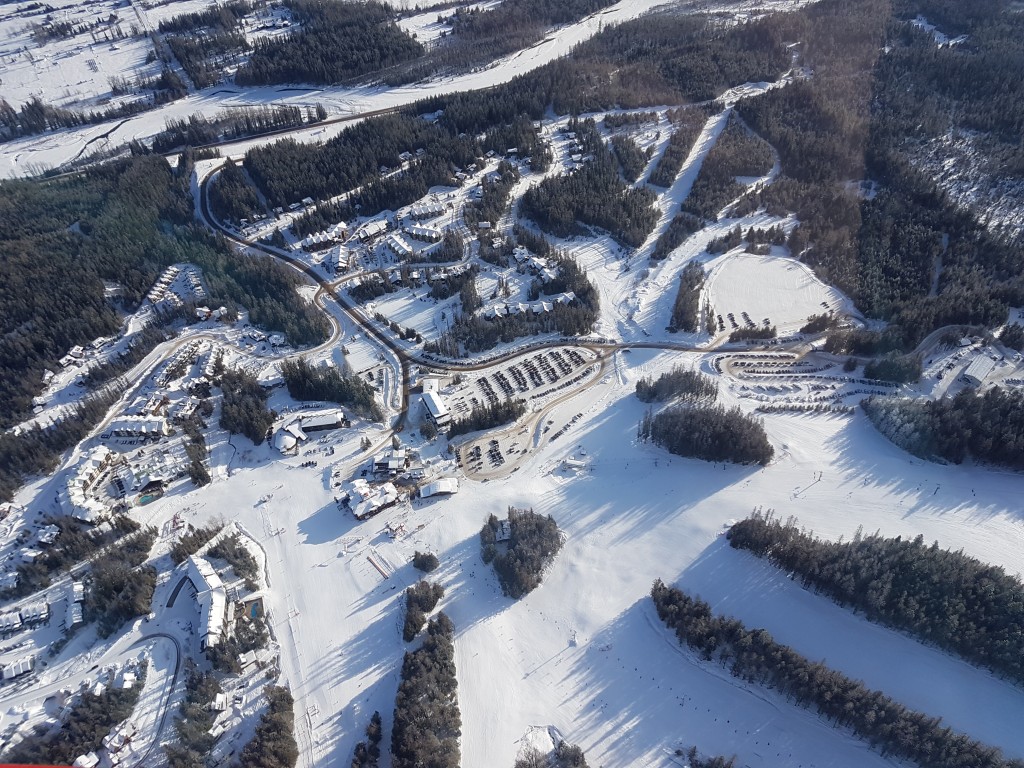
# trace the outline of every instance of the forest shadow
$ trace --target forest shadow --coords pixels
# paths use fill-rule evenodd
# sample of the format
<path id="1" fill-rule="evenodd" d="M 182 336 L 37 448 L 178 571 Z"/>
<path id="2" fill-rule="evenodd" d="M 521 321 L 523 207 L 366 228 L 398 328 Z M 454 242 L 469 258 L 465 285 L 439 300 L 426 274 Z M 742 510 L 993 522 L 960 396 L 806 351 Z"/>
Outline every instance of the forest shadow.
<path id="1" fill-rule="evenodd" d="M 836 454 L 835 466 L 851 478 L 840 486 L 833 500 L 840 504 L 845 500 L 856 504 L 860 489 L 880 490 L 897 497 L 892 500 L 892 506 L 906 518 L 919 514 L 938 516 L 953 513 L 977 520 L 985 520 L 1006 514 L 1020 520 L 1024 516 L 1018 504 L 1020 474 L 970 465 L 945 465 L 926 461 L 901 450 L 875 429 L 864 414 L 858 414 L 846 427 L 826 440 L 826 446 Z"/>

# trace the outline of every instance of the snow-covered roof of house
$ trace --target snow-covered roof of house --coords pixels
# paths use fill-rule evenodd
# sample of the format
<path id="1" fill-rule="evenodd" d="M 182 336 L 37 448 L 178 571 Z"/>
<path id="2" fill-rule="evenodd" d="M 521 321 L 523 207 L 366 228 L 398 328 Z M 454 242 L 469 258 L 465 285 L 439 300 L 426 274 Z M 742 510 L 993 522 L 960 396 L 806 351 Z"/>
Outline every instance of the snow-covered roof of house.
<path id="1" fill-rule="evenodd" d="M 200 636 L 207 647 L 216 645 L 222 636 L 226 609 L 226 591 L 222 581 L 213 566 L 203 558 L 193 555 L 186 560 L 186 572 L 197 592 L 196 598 L 201 614 Z"/>
<path id="2" fill-rule="evenodd" d="M 354 515 L 361 519 L 367 517 L 397 501 L 399 496 L 397 488 L 390 482 L 372 486 L 364 478 L 358 478 L 350 482 L 347 492 L 350 507 Z"/>
<path id="3" fill-rule="evenodd" d="M 425 391 L 422 396 L 423 403 L 435 420 L 449 415 L 449 409 L 441 396 L 433 391 Z"/>
<path id="4" fill-rule="evenodd" d="M 427 498 L 436 495 L 457 493 L 459 489 L 458 480 L 454 477 L 444 477 L 436 480 L 423 486 L 420 492 L 422 498 Z"/>

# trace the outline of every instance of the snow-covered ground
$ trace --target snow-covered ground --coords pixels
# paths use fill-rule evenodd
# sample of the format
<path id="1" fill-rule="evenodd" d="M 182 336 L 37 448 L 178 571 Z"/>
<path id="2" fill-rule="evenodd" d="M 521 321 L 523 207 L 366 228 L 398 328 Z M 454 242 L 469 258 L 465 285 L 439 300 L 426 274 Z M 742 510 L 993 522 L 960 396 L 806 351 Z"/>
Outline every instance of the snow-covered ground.
<path id="1" fill-rule="evenodd" d="M 251 88 L 219 85 L 126 120 L 120 124 L 108 123 L 21 139 L 0 145 L 0 177 L 22 176 L 40 168 L 58 166 L 77 156 L 88 145 L 89 152 L 114 147 L 136 139 L 148 139 L 163 129 L 169 119 L 186 119 L 195 113 L 211 117 L 226 107 L 277 104 L 304 106 L 323 104 L 331 116 L 347 116 L 406 104 L 436 95 L 488 87 L 528 72 L 567 53 L 605 27 L 637 17 L 663 4 L 665 0 L 623 0 L 614 6 L 578 22 L 555 30 L 537 45 L 510 55 L 479 71 L 398 87 L 372 86 L 344 87 L 294 86 Z M 781 0 L 768 4 L 751 0 L 721 3 L 716 9 L 737 14 L 794 8 L 804 4 L 799 0 Z M 299 141 L 315 142 L 324 141 L 343 129 L 348 123 L 336 123 L 295 132 L 289 135 Z M 222 149 L 222 155 L 241 156 L 250 147 L 276 138 L 246 140 Z"/>
<path id="2" fill-rule="evenodd" d="M 777 327 L 779 336 L 786 336 L 799 330 L 811 316 L 850 309 L 844 296 L 837 290 L 822 283 L 807 265 L 786 256 L 749 254 L 738 248 L 709 262 L 710 270 L 705 289 L 708 300 L 716 313 L 725 319 L 726 331 L 732 330 L 727 317 L 731 312 L 740 328 L 745 325 L 742 315 L 745 311 L 754 324 L 760 327 L 764 320 Z"/>
<path id="3" fill-rule="evenodd" d="M 1008 473 L 926 464 L 897 450 L 862 417 L 767 415 L 764 420 L 778 459 L 764 470 L 686 461 L 635 441 L 636 425 L 645 408 L 630 394 L 638 376 L 656 374 L 687 357 L 677 353 L 616 352 L 615 373 L 554 408 L 550 417 L 558 429 L 582 415 L 560 441 L 542 444 L 515 475 L 479 483 L 464 480 L 458 496 L 404 505 L 360 524 L 335 504 L 327 480 L 333 467 L 303 468 L 263 447 L 235 454 L 228 479 L 191 493 L 199 522 L 229 508 L 266 549 L 273 591 L 268 597 L 273 627 L 283 648 L 283 674 L 296 696 L 297 728 L 303 767 L 347 760 L 374 708 L 390 717 L 402 651 L 400 591 L 419 577 L 408 562 L 415 549 L 436 551 L 443 565 L 435 575 L 448 590 L 442 606 L 456 622 L 459 696 L 463 719 L 463 760 L 466 765 L 510 764 L 530 726 L 553 723 L 597 765 L 672 766 L 671 750 L 694 743 L 710 752 L 740 755 L 740 764 L 756 766 L 880 766 L 890 764 L 849 735 L 762 689 L 746 686 L 683 652 L 652 612 L 647 593 L 654 578 L 679 583 L 754 626 L 764 626 L 800 651 L 857 677 L 977 738 L 1001 746 L 1012 756 L 1024 756 L 1024 735 L 1011 725 L 1021 714 L 1018 692 L 990 675 L 873 625 L 805 592 L 752 558 L 727 549 L 719 537 L 725 524 L 759 507 L 794 516 L 821 536 L 850 538 L 859 526 L 888 535 L 918 535 L 1016 571 L 1023 536 L 1017 511 L 1019 477 Z M 480 562 L 477 533 L 487 513 L 502 514 L 510 503 L 552 515 L 566 534 L 566 545 L 539 590 L 517 603 L 501 596 L 493 573 Z M 165 498 L 144 509 L 155 520 L 170 514 L 181 499 Z M 587 463 L 583 472 L 564 473 L 560 462 L 571 454 Z M 383 531 L 386 523 L 404 524 L 407 533 L 394 540 Z M 357 472 L 362 459 L 340 459 L 341 471 Z M 410 435 L 411 444 L 429 455 L 431 448 Z"/>

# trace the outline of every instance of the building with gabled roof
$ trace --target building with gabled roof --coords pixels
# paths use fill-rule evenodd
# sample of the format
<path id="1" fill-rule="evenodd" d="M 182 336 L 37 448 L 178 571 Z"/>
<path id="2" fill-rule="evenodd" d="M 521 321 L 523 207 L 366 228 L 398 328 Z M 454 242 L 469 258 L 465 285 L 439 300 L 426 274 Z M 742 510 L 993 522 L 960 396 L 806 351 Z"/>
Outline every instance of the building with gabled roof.
<path id="1" fill-rule="evenodd" d="M 422 401 L 429 418 L 439 429 L 445 427 L 451 423 L 451 414 L 443 398 L 437 393 L 433 391 L 425 391 L 422 396 Z"/>
<path id="2" fill-rule="evenodd" d="M 196 599 L 200 609 L 200 620 L 199 633 L 201 651 L 216 646 L 223 639 L 227 615 L 227 594 L 222 581 L 210 562 L 203 558 L 193 555 L 185 561 L 186 575 L 197 591 Z"/>

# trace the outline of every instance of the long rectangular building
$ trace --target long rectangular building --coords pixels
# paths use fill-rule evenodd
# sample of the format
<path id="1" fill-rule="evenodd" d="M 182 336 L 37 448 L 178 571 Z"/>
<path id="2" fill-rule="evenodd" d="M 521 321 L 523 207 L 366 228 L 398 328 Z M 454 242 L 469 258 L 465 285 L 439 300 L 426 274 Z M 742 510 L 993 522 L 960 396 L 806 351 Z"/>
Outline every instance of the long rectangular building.
<path id="1" fill-rule="evenodd" d="M 441 396 L 437 393 L 427 391 L 422 396 L 422 401 L 430 419 L 438 428 L 442 428 L 451 423 L 451 417 L 449 409 Z"/>

